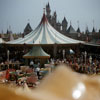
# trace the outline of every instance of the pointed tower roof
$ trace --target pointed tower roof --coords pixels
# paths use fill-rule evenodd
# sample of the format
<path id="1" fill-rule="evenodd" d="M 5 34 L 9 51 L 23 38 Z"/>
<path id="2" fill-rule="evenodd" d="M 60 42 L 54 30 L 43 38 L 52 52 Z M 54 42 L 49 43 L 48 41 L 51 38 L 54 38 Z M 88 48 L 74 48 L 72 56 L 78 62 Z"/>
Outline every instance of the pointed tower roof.
<path id="1" fill-rule="evenodd" d="M 92 33 L 95 33 L 96 32 L 94 27 L 93 26 Z"/>
<path id="2" fill-rule="evenodd" d="M 77 21 L 78 27 L 77 32 L 80 33 L 81 33 L 79 25 L 79 20 Z"/>
<path id="3" fill-rule="evenodd" d="M 87 25 L 85 33 L 88 34 L 89 34 L 89 30 Z"/>
<path id="4" fill-rule="evenodd" d="M 93 26 L 92 33 L 95 33 L 96 32 L 95 28 L 94 19 L 93 22 Z"/>
<path id="5" fill-rule="evenodd" d="M 80 28 L 78 26 L 77 32 L 80 33 L 81 33 Z"/>
<path id="6" fill-rule="evenodd" d="M 46 12 L 50 14 L 51 10 L 50 9 L 49 1 L 48 4 L 46 6 Z"/>
<path id="7" fill-rule="evenodd" d="M 50 8 L 49 2 L 48 1 L 47 7 Z"/>
<path id="8" fill-rule="evenodd" d="M 64 18 L 62 22 L 62 24 L 66 24 L 64 23 L 68 24 L 68 23 L 65 17 Z"/>
<path id="9" fill-rule="evenodd" d="M 29 22 L 28 22 L 24 30 L 24 35 L 25 35 L 31 32 L 32 30 L 32 29 Z"/>
<path id="10" fill-rule="evenodd" d="M 12 30 L 10 24 L 9 27 L 9 33 L 12 33 Z"/>
<path id="11" fill-rule="evenodd" d="M 6 34 L 9 34 L 10 33 L 8 29 L 7 30 Z"/>
<path id="12" fill-rule="evenodd" d="M 73 25 L 70 25 L 67 31 L 69 33 L 77 33 L 73 27 L 71 26 Z"/>
<path id="13" fill-rule="evenodd" d="M 56 11 L 54 12 L 54 16 L 57 16 Z"/>
<path id="14" fill-rule="evenodd" d="M 32 29 L 30 25 L 30 23 L 27 23 L 26 27 L 25 27 L 24 31 L 29 31 L 27 30 L 32 31 Z"/>

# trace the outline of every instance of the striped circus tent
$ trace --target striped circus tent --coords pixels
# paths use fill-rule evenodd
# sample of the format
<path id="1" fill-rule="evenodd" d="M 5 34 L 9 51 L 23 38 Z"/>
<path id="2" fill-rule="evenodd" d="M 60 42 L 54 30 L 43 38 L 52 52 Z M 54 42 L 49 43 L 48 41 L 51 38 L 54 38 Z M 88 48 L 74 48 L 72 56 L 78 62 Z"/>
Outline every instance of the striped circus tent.
<path id="1" fill-rule="evenodd" d="M 9 44 L 74 44 L 82 43 L 84 42 L 80 41 L 70 38 L 66 36 L 65 36 L 54 29 L 49 23 L 45 15 L 45 13 L 44 13 L 40 23 L 36 29 L 23 37 L 12 41 L 6 42 Z"/>
<path id="2" fill-rule="evenodd" d="M 5 42 L 1 37 L 0 40 L 0 44 L 5 43 Z"/>

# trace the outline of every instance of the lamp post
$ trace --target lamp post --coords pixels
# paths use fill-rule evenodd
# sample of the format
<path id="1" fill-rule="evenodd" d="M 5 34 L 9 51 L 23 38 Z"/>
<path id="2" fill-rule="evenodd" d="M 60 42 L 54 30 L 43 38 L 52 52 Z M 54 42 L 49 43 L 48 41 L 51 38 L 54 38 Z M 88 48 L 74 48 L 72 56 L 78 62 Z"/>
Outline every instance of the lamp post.
<path id="1" fill-rule="evenodd" d="M 63 54 L 63 60 L 65 57 L 65 50 L 64 48 L 62 52 Z"/>
<path id="2" fill-rule="evenodd" d="M 90 65 L 92 62 L 92 56 L 90 56 L 89 59 Z"/>
<path id="3" fill-rule="evenodd" d="M 86 66 L 86 61 L 87 53 L 85 50 L 84 54 L 85 60 L 85 64 Z"/>
<path id="4" fill-rule="evenodd" d="M 7 56 L 8 66 L 8 70 L 9 68 L 9 56 L 10 52 L 11 51 L 7 50 Z"/>
<path id="5" fill-rule="evenodd" d="M 84 57 L 84 52 L 82 52 L 81 55 L 81 62 L 83 65 Z"/>
<path id="6" fill-rule="evenodd" d="M 7 59 L 9 63 L 9 53 L 10 53 L 8 49 L 7 52 Z"/>

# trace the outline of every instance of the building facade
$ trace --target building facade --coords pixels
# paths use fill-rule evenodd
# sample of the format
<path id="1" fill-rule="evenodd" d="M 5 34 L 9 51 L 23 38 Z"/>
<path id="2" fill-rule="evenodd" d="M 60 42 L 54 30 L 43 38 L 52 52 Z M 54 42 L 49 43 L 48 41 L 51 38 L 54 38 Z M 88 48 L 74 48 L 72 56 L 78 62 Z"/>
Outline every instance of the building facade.
<path id="1" fill-rule="evenodd" d="M 96 31 L 93 25 L 92 33 L 91 31 L 90 33 L 88 27 L 87 26 L 85 32 L 81 32 L 79 25 L 78 26 L 77 30 L 75 30 L 71 24 L 71 21 L 70 24 L 69 28 L 68 26 L 68 22 L 64 16 L 64 18 L 61 23 L 58 21 L 57 20 L 57 14 L 55 11 L 52 16 L 51 14 L 51 9 L 49 3 L 46 5 L 46 16 L 50 24 L 58 31 L 66 36 L 71 37 L 71 38 L 80 40 L 93 43 L 100 44 L 99 41 L 100 43 L 100 29 L 97 33 Z"/>

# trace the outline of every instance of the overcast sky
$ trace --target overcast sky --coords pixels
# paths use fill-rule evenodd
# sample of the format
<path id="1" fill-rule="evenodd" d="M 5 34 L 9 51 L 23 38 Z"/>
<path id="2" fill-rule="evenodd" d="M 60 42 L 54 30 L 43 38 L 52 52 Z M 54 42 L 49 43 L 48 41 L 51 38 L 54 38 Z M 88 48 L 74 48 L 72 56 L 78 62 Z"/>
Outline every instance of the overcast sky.
<path id="1" fill-rule="evenodd" d="M 9 29 L 9 24 L 11 27 L 12 31 L 17 33 L 19 32 L 23 32 L 23 31 L 25 27 L 28 22 L 28 18 L 33 30 L 34 30 L 40 22 L 43 13 L 43 9 L 48 2 L 50 3 L 51 11 L 51 15 L 55 10 L 57 13 L 57 19 L 61 22 L 64 16 L 65 16 L 69 24 L 67 25 L 70 25 L 70 19 L 72 23 L 72 24 L 75 29 L 77 29 L 78 25 L 77 22 L 79 19 L 80 25 L 80 27 L 82 31 L 84 31 L 86 27 L 87 24 L 90 31 L 91 31 L 93 27 L 93 21 L 94 19 L 95 27 L 98 31 L 100 28 L 100 0 L 0 0 L 0 33 L 3 30 L 5 33 L 8 27 Z"/>

